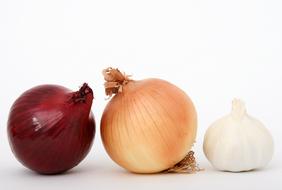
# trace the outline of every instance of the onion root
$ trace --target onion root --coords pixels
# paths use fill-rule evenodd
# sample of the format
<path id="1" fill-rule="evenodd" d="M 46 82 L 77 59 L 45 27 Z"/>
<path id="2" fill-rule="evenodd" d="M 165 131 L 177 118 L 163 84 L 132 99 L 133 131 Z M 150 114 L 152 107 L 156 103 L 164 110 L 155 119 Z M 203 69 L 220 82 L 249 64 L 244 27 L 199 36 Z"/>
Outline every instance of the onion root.
<path id="1" fill-rule="evenodd" d="M 164 171 L 164 173 L 195 173 L 201 171 L 203 171 L 203 169 L 199 168 L 198 164 L 197 164 L 194 156 L 194 152 L 192 151 L 190 151 L 185 157 L 185 158 L 178 163 L 176 164 L 172 167 Z"/>

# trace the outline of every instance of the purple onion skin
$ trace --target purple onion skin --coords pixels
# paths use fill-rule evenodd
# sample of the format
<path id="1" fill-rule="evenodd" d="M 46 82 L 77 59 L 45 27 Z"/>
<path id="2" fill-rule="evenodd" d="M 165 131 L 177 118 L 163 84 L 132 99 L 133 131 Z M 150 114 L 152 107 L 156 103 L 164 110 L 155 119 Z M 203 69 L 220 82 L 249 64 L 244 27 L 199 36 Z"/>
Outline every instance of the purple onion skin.
<path id="1" fill-rule="evenodd" d="M 23 165 L 32 170 L 42 174 L 58 174 L 66 171 L 78 165 L 86 156 L 91 148 L 95 133 L 95 121 L 91 109 L 93 98 L 93 93 L 90 87 L 85 83 L 78 92 L 73 92 L 64 87 L 56 85 L 43 85 L 35 87 L 23 93 L 15 102 L 11 108 L 9 116 L 7 129 L 10 146 L 15 156 Z"/>

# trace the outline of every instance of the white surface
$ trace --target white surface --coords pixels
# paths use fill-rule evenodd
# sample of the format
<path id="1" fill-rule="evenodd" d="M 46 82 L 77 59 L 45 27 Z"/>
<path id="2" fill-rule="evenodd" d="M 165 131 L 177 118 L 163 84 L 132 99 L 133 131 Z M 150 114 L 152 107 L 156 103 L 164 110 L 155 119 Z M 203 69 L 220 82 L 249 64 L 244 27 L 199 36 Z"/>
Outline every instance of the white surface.
<path id="1" fill-rule="evenodd" d="M 59 189 L 225 189 L 282 189 L 281 174 L 282 116 L 281 118 L 282 96 L 282 2 L 278 0 L 205 1 L 155 0 L 132 1 L 54 0 L 45 1 L 31 0 L 0 0 L 0 127 L 0 189 L 26 189 L 30 190 Z M 98 126 L 102 111 L 106 103 L 103 88 L 103 79 L 100 71 L 107 66 L 118 67 L 138 79 L 153 77 L 163 78 L 177 85 L 186 91 L 193 99 L 199 115 L 199 127 L 197 141 L 194 148 L 200 165 L 205 171 L 192 175 L 138 175 L 125 172 L 108 158 L 102 146 Z M 77 167 L 64 175 L 48 176 L 36 175 L 20 165 L 11 153 L 7 140 L 6 127 L 7 116 L 12 103 L 22 92 L 36 85 L 47 83 L 59 84 L 75 90 L 85 81 L 88 82 L 95 92 L 95 101 L 93 107 L 97 123 L 97 131 L 94 145 L 88 157 Z M 239 97 L 245 100 L 248 112 L 262 121 L 273 134 L 275 145 L 275 153 L 273 159 L 265 169 L 246 173 L 227 173 L 213 170 L 201 151 L 204 133 L 210 123 L 229 111 L 233 97 Z"/>

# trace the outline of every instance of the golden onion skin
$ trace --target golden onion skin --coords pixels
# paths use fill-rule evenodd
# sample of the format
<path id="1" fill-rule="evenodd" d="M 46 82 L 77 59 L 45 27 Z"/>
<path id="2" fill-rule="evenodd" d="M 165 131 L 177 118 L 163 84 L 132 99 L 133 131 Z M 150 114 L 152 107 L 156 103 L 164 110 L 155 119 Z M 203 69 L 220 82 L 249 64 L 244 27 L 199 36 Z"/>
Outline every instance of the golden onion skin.
<path id="1" fill-rule="evenodd" d="M 122 92 L 117 93 L 109 102 L 106 107 L 102 116 L 101 123 L 101 135 L 104 146 L 108 154 L 117 164 L 131 172 L 138 173 L 155 173 L 160 172 L 172 167 L 184 158 L 191 148 L 196 138 L 197 126 L 197 116 L 195 108 L 190 98 L 180 89 L 174 85 L 166 81 L 158 79 L 146 79 L 138 81 L 130 81 L 122 87 Z"/>

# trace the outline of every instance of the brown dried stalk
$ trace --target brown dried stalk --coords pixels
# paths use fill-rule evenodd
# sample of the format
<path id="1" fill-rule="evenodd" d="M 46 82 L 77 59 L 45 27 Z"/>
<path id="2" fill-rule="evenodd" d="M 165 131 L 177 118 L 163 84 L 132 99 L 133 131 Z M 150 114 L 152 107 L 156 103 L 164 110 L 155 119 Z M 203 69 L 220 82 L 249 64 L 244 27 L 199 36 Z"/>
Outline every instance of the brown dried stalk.
<path id="1" fill-rule="evenodd" d="M 107 94 L 110 98 L 113 94 L 116 94 L 120 92 L 122 92 L 122 87 L 128 83 L 128 82 L 133 80 L 129 79 L 130 75 L 126 75 L 125 73 L 121 73 L 116 67 L 116 69 L 109 67 L 108 68 L 103 70 L 103 75 L 106 82 L 104 84 L 105 90 L 106 96 Z"/>
<path id="2" fill-rule="evenodd" d="M 190 151 L 185 157 L 185 158 L 175 165 L 167 170 L 164 171 L 164 173 L 195 173 L 199 171 L 201 171 L 204 169 L 200 169 L 197 163 L 196 162 L 193 151 Z"/>

